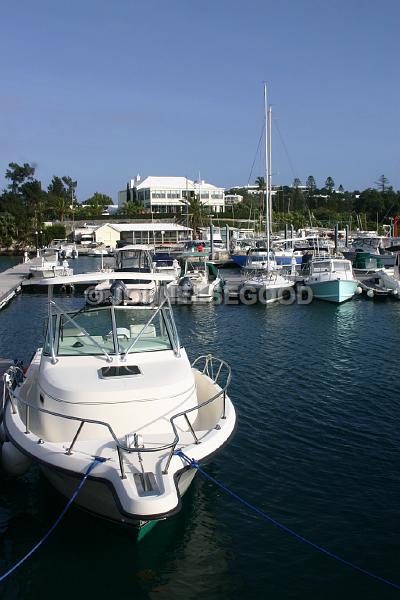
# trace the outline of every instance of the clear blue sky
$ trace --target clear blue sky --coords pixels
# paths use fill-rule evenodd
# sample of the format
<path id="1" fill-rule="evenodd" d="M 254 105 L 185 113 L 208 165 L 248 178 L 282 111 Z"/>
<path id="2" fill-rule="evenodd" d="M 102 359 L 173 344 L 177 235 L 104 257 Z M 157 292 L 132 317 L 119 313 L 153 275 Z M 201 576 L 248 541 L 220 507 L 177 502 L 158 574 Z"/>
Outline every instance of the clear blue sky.
<path id="1" fill-rule="evenodd" d="M 78 180 L 78 198 L 82 201 L 97 190 L 115 197 L 133 175 L 186 175 L 226 187 L 248 183 L 262 127 L 263 115 L 263 80 L 267 81 L 274 116 L 273 145 L 273 183 L 290 185 L 296 175 L 304 182 L 312 174 L 321 187 L 328 175 L 349 190 L 373 186 L 379 175 L 385 174 L 395 189 L 400 189 L 399 122 L 400 99 L 399 68 L 400 1 L 369 2 L 365 0 L 140 0 L 35 0 L 2 3 L 0 22 L 1 85 L 0 90 L 0 187 L 5 185 L 4 174 L 9 161 L 36 163 L 38 177 L 46 186 L 53 175 L 68 175 Z M 261 155 L 257 156 L 250 182 L 263 173 Z"/>

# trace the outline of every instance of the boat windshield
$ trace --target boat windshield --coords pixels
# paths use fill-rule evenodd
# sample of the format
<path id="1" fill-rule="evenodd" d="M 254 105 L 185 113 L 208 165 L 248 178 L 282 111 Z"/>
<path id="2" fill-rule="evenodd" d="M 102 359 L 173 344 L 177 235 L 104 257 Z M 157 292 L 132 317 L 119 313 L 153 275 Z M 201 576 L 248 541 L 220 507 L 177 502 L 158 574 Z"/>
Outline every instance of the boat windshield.
<path id="1" fill-rule="evenodd" d="M 173 348 L 169 332 L 173 331 L 169 317 L 162 309 L 157 312 L 157 308 L 119 307 L 112 306 L 95 309 L 89 309 L 76 313 L 63 313 L 58 315 L 55 330 L 55 351 L 58 356 L 104 355 L 169 350 Z M 49 345 L 45 344 L 45 352 Z"/>
<path id="2" fill-rule="evenodd" d="M 123 250 L 123 249 L 118 252 L 116 262 L 116 270 L 120 270 L 140 272 L 151 272 L 152 268 L 152 261 L 150 253 L 140 250 Z"/>
<path id="3" fill-rule="evenodd" d="M 329 272 L 331 271 L 331 262 L 329 261 L 315 261 L 312 265 L 312 269 L 314 273 Z"/>
<path id="4" fill-rule="evenodd" d="M 349 271 L 350 269 L 350 263 L 346 261 L 334 261 L 333 265 L 335 271 Z"/>

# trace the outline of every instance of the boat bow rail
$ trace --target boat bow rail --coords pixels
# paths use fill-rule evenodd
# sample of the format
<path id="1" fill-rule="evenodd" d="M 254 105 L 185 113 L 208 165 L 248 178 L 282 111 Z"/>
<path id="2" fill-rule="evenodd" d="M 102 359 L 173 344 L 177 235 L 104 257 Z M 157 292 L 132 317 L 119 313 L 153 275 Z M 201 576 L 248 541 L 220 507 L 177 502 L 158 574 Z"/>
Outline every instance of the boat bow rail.
<path id="1" fill-rule="evenodd" d="M 15 390 L 19 388 L 24 378 L 21 369 L 11 366 L 3 376 L 3 386 L 2 403 L 0 415 L 0 423 L 4 414 L 7 402 L 10 402 L 12 415 L 18 414 L 16 403 L 22 404 L 25 408 L 25 434 L 30 434 L 29 425 L 29 418 L 30 410 L 38 411 L 52 416 L 78 422 L 78 428 L 65 453 L 72 456 L 74 447 L 79 438 L 85 424 L 92 424 L 104 427 L 109 433 L 115 444 L 118 455 L 121 480 L 126 478 L 123 459 L 123 453 L 136 453 L 140 459 L 140 453 L 160 453 L 170 449 L 163 474 L 167 475 L 170 464 L 175 451 L 180 441 L 180 436 L 175 421 L 182 416 L 186 421 L 195 444 L 201 443 L 192 424 L 188 418 L 189 414 L 221 399 L 222 403 L 221 419 L 226 420 L 226 408 L 227 390 L 231 380 L 231 368 L 225 361 L 208 354 L 196 358 L 191 366 L 207 378 L 210 383 L 219 387 L 218 391 L 208 399 L 186 410 L 173 415 L 170 419 L 170 423 L 174 437 L 172 442 L 158 446 L 146 447 L 138 444 L 132 447 L 122 443 L 108 422 L 63 414 L 33 405 L 15 394 Z M 220 425 L 216 424 L 210 429 L 222 429 Z M 38 444 L 44 444 L 45 440 L 38 438 Z"/>

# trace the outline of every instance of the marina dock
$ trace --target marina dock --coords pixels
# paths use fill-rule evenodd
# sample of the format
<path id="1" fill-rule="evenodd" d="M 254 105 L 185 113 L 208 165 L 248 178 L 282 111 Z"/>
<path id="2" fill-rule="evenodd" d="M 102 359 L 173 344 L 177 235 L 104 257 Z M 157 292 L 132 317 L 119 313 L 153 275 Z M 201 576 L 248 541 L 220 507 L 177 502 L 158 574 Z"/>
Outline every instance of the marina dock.
<path id="1" fill-rule="evenodd" d="M 29 269 L 33 266 L 39 265 L 40 260 L 35 257 L 27 262 L 22 262 L 10 268 L 3 272 L 0 272 L 0 310 L 5 307 L 14 296 L 21 291 L 23 282 L 29 277 L 30 273 Z"/>

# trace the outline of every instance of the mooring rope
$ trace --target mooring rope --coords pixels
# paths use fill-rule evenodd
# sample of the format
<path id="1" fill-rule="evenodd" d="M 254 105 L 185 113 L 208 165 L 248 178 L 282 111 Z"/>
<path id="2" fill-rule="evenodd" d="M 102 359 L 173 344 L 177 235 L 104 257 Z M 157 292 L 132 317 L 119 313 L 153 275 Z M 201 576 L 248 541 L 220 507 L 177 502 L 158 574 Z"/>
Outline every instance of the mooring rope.
<path id="1" fill-rule="evenodd" d="M 195 459 L 192 459 L 185 455 L 180 449 L 174 453 L 183 460 L 190 466 L 196 469 L 200 474 L 218 487 L 227 495 L 233 498 L 261 517 L 300 541 L 312 547 L 318 551 L 339 562 L 367 576 L 396 589 L 400 591 L 400 585 L 394 582 L 365 569 L 347 560 L 323 547 L 315 543 L 281 523 L 256 506 L 244 499 L 206 472 Z"/>
<path id="2" fill-rule="evenodd" d="M 84 474 L 82 479 L 61 513 L 54 523 L 46 533 L 32 549 L 5 573 L 0 576 L 0 583 L 20 567 L 48 538 L 55 529 L 67 512 L 68 510 L 75 500 L 82 488 L 92 470 L 100 463 L 104 462 L 107 459 L 100 457 L 96 457 L 89 466 Z"/>

